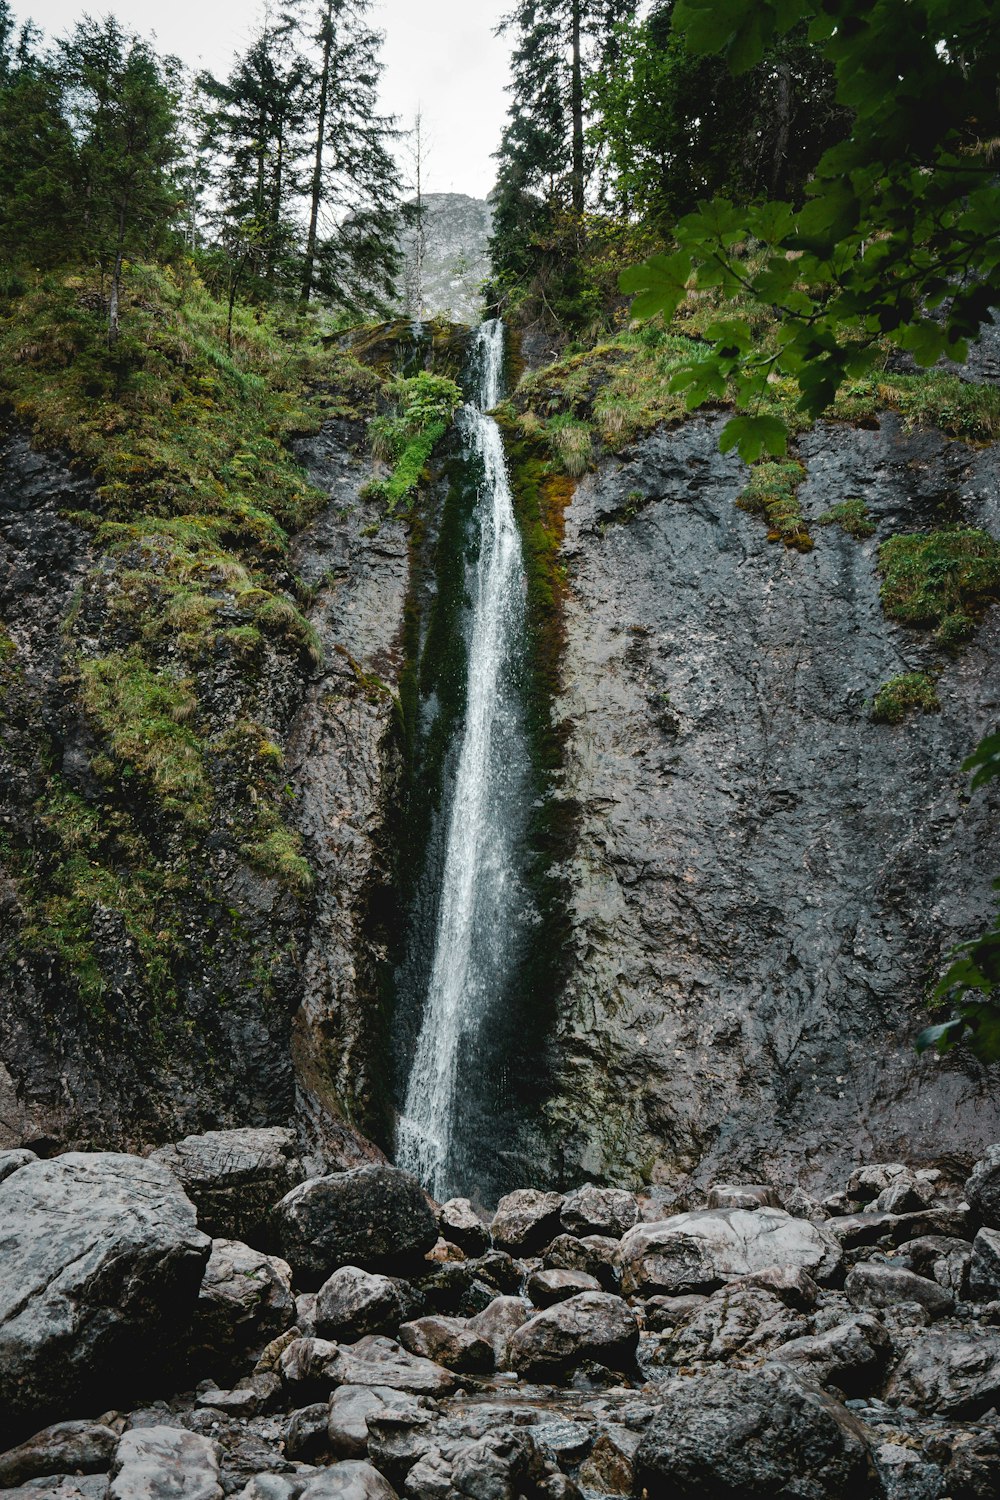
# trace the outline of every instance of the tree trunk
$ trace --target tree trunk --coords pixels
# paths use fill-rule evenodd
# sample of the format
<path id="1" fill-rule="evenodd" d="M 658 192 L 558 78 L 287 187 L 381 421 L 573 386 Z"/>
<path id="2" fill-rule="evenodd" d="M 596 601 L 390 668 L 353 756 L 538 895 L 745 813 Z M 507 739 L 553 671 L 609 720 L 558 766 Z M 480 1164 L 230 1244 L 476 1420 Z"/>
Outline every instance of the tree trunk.
<path id="1" fill-rule="evenodd" d="M 769 190 L 772 199 L 780 196 L 779 189 L 783 186 L 790 134 L 792 81 L 790 64 L 781 61 L 777 66 L 776 132 L 772 151 Z"/>
<path id="2" fill-rule="evenodd" d="M 584 195 L 584 101 L 581 44 L 581 0 L 572 0 L 572 71 L 571 94 L 572 130 L 572 206 L 574 214 L 582 218 L 585 206 Z"/>
<path id="3" fill-rule="evenodd" d="M 125 207 L 121 207 L 119 212 L 117 242 L 109 303 L 108 332 L 108 349 L 113 349 L 119 338 L 120 296 L 126 217 Z"/>
<path id="4" fill-rule="evenodd" d="M 308 304 L 312 291 L 318 234 L 318 216 L 322 195 L 322 174 L 333 37 L 332 0 L 327 0 L 326 15 L 324 26 L 322 68 L 321 72 L 313 168 L 310 189 L 310 209 L 300 294 L 300 300 L 303 305 Z"/>

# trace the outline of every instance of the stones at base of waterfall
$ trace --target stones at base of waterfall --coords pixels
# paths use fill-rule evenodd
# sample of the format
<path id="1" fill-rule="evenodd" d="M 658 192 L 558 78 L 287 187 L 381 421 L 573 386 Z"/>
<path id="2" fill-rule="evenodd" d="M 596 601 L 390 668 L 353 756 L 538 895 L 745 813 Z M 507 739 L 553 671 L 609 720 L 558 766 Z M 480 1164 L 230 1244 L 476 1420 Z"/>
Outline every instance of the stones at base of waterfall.
<path id="1" fill-rule="evenodd" d="M 404 1300 L 397 1282 L 383 1275 L 367 1272 L 355 1266 L 344 1266 L 337 1270 L 322 1286 L 317 1294 L 313 1316 L 316 1332 L 320 1337 L 348 1342 L 370 1334 L 386 1332 L 393 1326 L 397 1326 L 404 1315 Z"/>
<path id="2" fill-rule="evenodd" d="M 508 1351 L 509 1366 L 523 1375 L 533 1377 L 556 1374 L 589 1360 L 618 1370 L 632 1366 L 639 1338 L 639 1328 L 636 1315 L 623 1299 L 604 1293 L 588 1292 L 556 1304 L 530 1318 L 511 1338 Z"/>
<path id="3" fill-rule="evenodd" d="M 907 1406 L 923 1413 L 935 1413 L 959 1419 L 978 1417 L 1000 1403 L 1000 1333 L 971 1327 L 965 1332 L 949 1329 L 921 1330 L 914 1335 L 890 1378 L 884 1397 L 891 1404 Z"/>
<path id="4" fill-rule="evenodd" d="M 5 1490 L 42 1476 L 100 1473 L 108 1471 L 119 1441 L 117 1433 L 106 1425 L 88 1421 L 72 1421 L 54 1425 L 37 1433 L 26 1442 L 0 1456 L 0 1489 Z"/>
<path id="5" fill-rule="evenodd" d="M 579 1270 L 545 1269 L 531 1273 L 526 1284 L 526 1291 L 532 1303 L 538 1308 L 543 1308 L 585 1292 L 602 1292 L 601 1283 L 593 1276 Z"/>
<path id="6" fill-rule="evenodd" d="M 531 1318 L 533 1309 L 522 1297 L 502 1296 L 493 1300 L 488 1307 L 468 1320 L 469 1329 L 487 1340 L 493 1349 L 495 1364 L 498 1369 L 508 1368 L 509 1347 L 514 1334 Z"/>
<path id="7" fill-rule="evenodd" d="M 318 1339 L 298 1339 L 291 1343 L 280 1356 L 278 1369 L 287 1385 L 330 1389 L 338 1385 L 383 1386 L 420 1395 L 437 1396 L 450 1393 L 455 1387 L 455 1377 L 443 1367 L 425 1358 L 410 1354 L 395 1340 L 380 1336 L 368 1336 L 351 1345 L 344 1346 Z"/>
<path id="8" fill-rule="evenodd" d="M 930 1235 L 908 1242 L 905 1248 L 906 1261 L 915 1274 L 934 1280 L 957 1297 L 961 1295 L 965 1285 L 972 1256 L 972 1245 L 967 1241 L 941 1235 Z"/>
<path id="9" fill-rule="evenodd" d="M 854 1308 L 882 1309 L 906 1303 L 915 1303 L 925 1309 L 931 1318 L 942 1317 L 953 1311 L 955 1303 L 954 1295 L 936 1282 L 920 1276 L 907 1269 L 874 1260 L 858 1263 L 847 1276 L 844 1289 L 850 1303 Z"/>
<path id="10" fill-rule="evenodd" d="M 207 1437 L 176 1427 L 138 1427 L 125 1433 L 118 1446 L 113 1464 L 109 1500 L 192 1500 L 222 1500 L 218 1460 L 214 1445 Z"/>
<path id="11" fill-rule="evenodd" d="M 716 1184 L 709 1189 L 707 1200 L 707 1209 L 740 1209 L 752 1211 L 762 1207 L 781 1208 L 775 1189 L 765 1185 Z"/>
<path id="12" fill-rule="evenodd" d="M 803 1269 L 822 1284 L 835 1276 L 843 1261 L 839 1243 L 826 1227 L 795 1218 L 779 1209 L 761 1208 L 757 1210 L 709 1210 L 686 1213 L 658 1223 L 641 1223 L 627 1233 L 621 1242 L 617 1258 L 624 1294 L 651 1295 L 658 1292 L 675 1294 L 713 1289 L 727 1281 L 775 1266 Z"/>
<path id="13" fill-rule="evenodd" d="M 636 1493 L 669 1494 L 673 1500 L 743 1500 L 747 1497 L 799 1497 L 803 1500 L 873 1500 L 880 1490 L 864 1429 L 843 1406 L 822 1392 L 782 1370 L 767 1368 L 757 1371 L 720 1370 L 692 1380 L 675 1379 L 658 1390 L 658 1407 L 639 1445 L 636 1457 Z"/>
<path id="14" fill-rule="evenodd" d="M 310 1476 L 301 1475 L 257 1474 L 239 1495 L 236 1500 L 397 1500 L 396 1493 L 386 1479 L 368 1462 L 351 1460 L 337 1463 Z"/>
<path id="15" fill-rule="evenodd" d="M 880 1387 L 893 1357 L 893 1348 L 887 1329 L 875 1315 L 863 1313 L 819 1332 L 786 1342 L 772 1355 L 769 1362 L 791 1368 L 822 1386 L 835 1386 L 845 1397 L 854 1398 L 868 1395 Z"/>
<path id="16" fill-rule="evenodd" d="M 368 1449 L 368 1417 L 390 1410 L 410 1416 L 421 1412 L 418 1397 L 386 1387 L 340 1386 L 332 1393 L 327 1408 L 327 1441 L 330 1452 L 337 1458 L 352 1458 L 366 1456 Z"/>
<path id="17" fill-rule="evenodd" d="M 1000 1300 L 1000 1230 L 983 1228 L 977 1234 L 973 1244 L 968 1273 L 969 1294 L 974 1300 L 983 1302 Z"/>
<path id="18" fill-rule="evenodd" d="M 620 1279 L 616 1264 L 616 1257 L 620 1240 L 605 1236 L 593 1235 L 578 1238 L 570 1234 L 558 1235 L 544 1250 L 542 1257 L 545 1269 L 584 1272 L 597 1280 L 604 1291 L 617 1292 Z"/>
<path id="19" fill-rule="evenodd" d="M 50 1420 L 108 1406 L 149 1374 L 149 1348 L 156 1348 L 164 1363 L 190 1318 L 212 1244 L 196 1227 L 195 1211 L 174 1177 L 158 1163 L 116 1153 L 72 1154 L 26 1165 L 0 1184 L 0 1217 L 4 1274 L 0 1281 L 0 1408 L 4 1429 L 12 1436 Z"/>
<path id="20" fill-rule="evenodd" d="M 530 1255 L 540 1250 L 560 1232 L 560 1214 L 564 1201 L 561 1194 L 521 1188 L 501 1198 L 490 1225 L 490 1236 L 494 1246 L 518 1256 Z"/>
<path id="21" fill-rule="evenodd" d="M 566 1232 L 579 1238 L 590 1235 L 598 1235 L 618 1239 L 636 1224 L 639 1216 L 637 1200 L 633 1194 L 619 1189 L 603 1188 L 587 1183 L 565 1197 L 560 1213 L 560 1222 Z"/>
<path id="22" fill-rule="evenodd" d="M 4 1491 L 4 1500 L 108 1500 L 108 1481 L 105 1475 L 93 1476 L 54 1476 L 43 1480 L 29 1481 L 25 1485 Z"/>
<path id="23" fill-rule="evenodd" d="M 965 1185 L 966 1198 L 979 1223 L 988 1228 L 1000 1229 L 1000 1143 L 989 1147 L 982 1158 L 976 1163 Z"/>
<path id="24" fill-rule="evenodd" d="M 299 1184 L 275 1206 L 273 1220 L 283 1255 L 305 1285 L 318 1286 L 338 1268 L 349 1265 L 380 1272 L 413 1270 L 438 1240 L 437 1221 L 420 1186 L 411 1175 L 390 1166 L 371 1165 Z"/>
<path id="25" fill-rule="evenodd" d="M 461 1319 L 429 1316 L 403 1324 L 399 1329 L 399 1342 L 411 1353 L 430 1360 L 458 1373 L 486 1373 L 494 1369 L 495 1361 L 492 1344 Z"/>
<path id="26" fill-rule="evenodd" d="M 260 1350 L 294 1323 L 296 1310 L 290 1266 L 279 1258 L 269 1256 L 238 1241 L 214 1239 L 196 1305 L 191 1346 L 191 1365 L 202 1374 L 232 1368 L 240 1359 Z"/>
<path id="27" fill-rule="evenodd" d="M 884 1494 L 884 1500 L 942 1500 L 946 1492 L 941 1471 L 937 1466 L 924 1460 L 920 1454 L 898 1443 L 883 1443 L 876 1449 L 875 1459 Z"/>
<path id="28" fill-rule="evenodd" d="M 468 1199 L 457 1198 L 449 1200 L 438 1209 L 437 1218 L 443 1239 L 474 1257 L 482 1255 L 489 1247 L 489 1229 L 477 1213 Z"/>
<path id="29" fill-rule="evenodd" d="M 732 1291 L 725 1288 L 704 1301 L 676 1326 L 672 1343 L 672 1363 L 688 1365 L 697 1360 L 715 1362 L 732 1358 L 756 1359 L 778 1347 L 805 1334 L 811 1326 L 803 1317 L 790 1311 L 774 1294 L 762 1288 L 740 1287 Z"/>
<path id="30" fill-rule="evenodd" d="M 271 1209 L 304 1177 L 293 1132 L 286 1128 L 273 1127 L 212 1131 L 189 1137 L 153 1152 L 150 1159 L 161 1163 L 174 1174 L 197 1209 L 199 1226 L 214 1238 L 263 1244 Z"/>

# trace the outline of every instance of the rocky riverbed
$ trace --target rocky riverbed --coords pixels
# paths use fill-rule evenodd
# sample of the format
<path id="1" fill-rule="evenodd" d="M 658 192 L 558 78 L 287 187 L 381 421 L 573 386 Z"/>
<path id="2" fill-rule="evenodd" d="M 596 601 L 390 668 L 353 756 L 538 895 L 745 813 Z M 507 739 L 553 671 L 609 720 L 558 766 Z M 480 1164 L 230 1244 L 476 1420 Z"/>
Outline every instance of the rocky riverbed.
<path id="1" fill-rule="evenodd" d="M 409 1176 L 383 1163 L 319 1175 L 288 1129 L 213 1131 L 142 1156 L 74 1152 L 43 1161 L 25 1149 L 0 1154 L 0 1338 L 1 1488 L 23 1500 L 220 1500 L 447 1500 L 571 1500 L 613 1496 L 842 1500 L 986 1500 L 1000 1490 L 1000 1146 L 992 1146 L 967 1179 L 946 1170 L 865 1163 L 826 1201 L 760 1184 L 718 1184 L 685 1213 L 668 1213 L 657 1190 L 644 1195 L 586 1184 L 567 1194 L 522 1189 L 503 1198 L 489 1221 L 467 1199 L 434 1205 Z"/>

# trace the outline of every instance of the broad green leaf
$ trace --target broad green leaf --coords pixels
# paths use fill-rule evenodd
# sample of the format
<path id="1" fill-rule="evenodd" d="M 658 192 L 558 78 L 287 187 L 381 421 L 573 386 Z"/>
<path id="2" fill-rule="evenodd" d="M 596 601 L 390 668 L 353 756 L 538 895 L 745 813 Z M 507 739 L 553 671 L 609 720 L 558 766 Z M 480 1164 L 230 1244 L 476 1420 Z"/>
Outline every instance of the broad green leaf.
<path id="1" fill-rule="evenodd" d="M 977 789 L 988 781 L 1000 776 L 1000 730 L 984 738 L 973 753 L 963 763 L 962 770 L 975 772 L 972 783 L 972 789 Z"/>
<path id="2" fill-rule="evenodd" d="M 710 399 L 722 399 L 726 393 L 726 380 L 717 360 L 709 358 L 701 360 L 678 370 L 670 380 L 669 389 L 674 392 L 686 391 L 686 402 L 688 409 L 694 409 Z"/>
<path id="3" fill-rule="evenodd" d="M 631 311 L 634 318 L 647 319 L 659 313 L 670 319 L 686 294 L 686 285 L 690 270 L 690 257 L 681 251 L 672 255 L 656 255 L 639 265 L 626 268 L 619 277 L 619 285 L 622 292 L 635 294 Z"/>
<path id="4" fill-rule="evenodd" d="M 719 443 L 719 451 L 723 453 L 736 449 L 746 463 L 755 463 L 765 454 L 775 457 L 783 457 L 787 451 L 788 434 L 786 425 L 774 416 L 742 414 L 731 418 L 723 430 Z"/>
<path id="5" fill-rule="evenodd" d="M 779 201 L 771 201 L 754 209 L 750 221 L 750 231 L 765 244 L 776 245 L 782 243 L 791 233 L 795 225 L 795 215 L 790 205 Z"/>
<path id="6" fill-rule="evenodd" d="M 941 1052 L 946 1051 L 959 1040 L 966 1024 L 963 1018 L 959 1017 L 944 1023 L 936 1024 L 926 1028 L 918 1035 L 915 1046 L 918 1053 L 924 1053 L 932 1047 Z"/>
<path id="7" fill-rule="evenodd" d="M 719 352 L 729 357 L 738 354 L 747 353 L 754 347 L 748 323 L 741 319 L 724 319 L 711 324 L 705 331 L 704 338 L 719 347 Z"/>

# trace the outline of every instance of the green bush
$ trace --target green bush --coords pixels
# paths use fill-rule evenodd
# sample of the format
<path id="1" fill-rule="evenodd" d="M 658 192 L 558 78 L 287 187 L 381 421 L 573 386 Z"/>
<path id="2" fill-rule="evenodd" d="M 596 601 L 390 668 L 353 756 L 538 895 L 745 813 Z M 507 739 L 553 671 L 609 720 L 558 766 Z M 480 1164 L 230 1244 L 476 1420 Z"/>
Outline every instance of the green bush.
<path id="1" fill-rule="evenodd" d="M 878 691 L 873 702 L 871 716 L 876 723 L 898 724 L 902 722 L 912 713 L 927 713 L 939 711 L 941 706 L 934 681 L 924 673 L 900 674 L 886 682 Z"/>
<path id="2" fill-rule="evenodd" d="M 941 645 L 954 645 L 972 634 L 984 609 L 1000 594 L 1000 543 L 987 533 L 976 528 L 952 527 L 931 532 L 896 535 L 879 547 L 879 569 L 882 575 L 881 597 L 886 614 L 901 623 L 933 630 Z"/>

